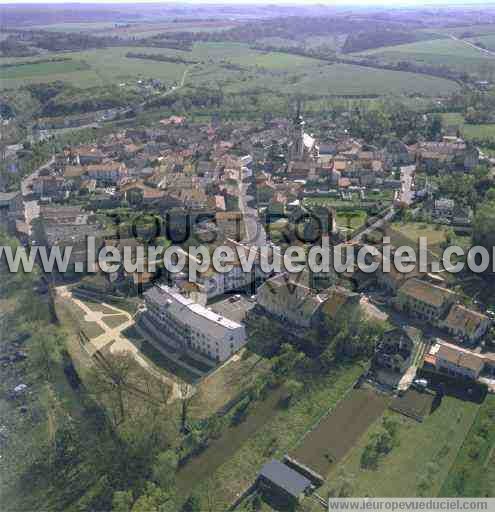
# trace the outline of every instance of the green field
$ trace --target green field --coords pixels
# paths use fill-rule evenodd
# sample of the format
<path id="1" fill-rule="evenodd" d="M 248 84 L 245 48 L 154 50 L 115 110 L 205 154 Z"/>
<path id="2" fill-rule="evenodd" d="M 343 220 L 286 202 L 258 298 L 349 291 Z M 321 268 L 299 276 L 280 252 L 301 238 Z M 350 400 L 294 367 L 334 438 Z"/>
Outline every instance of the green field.
<path id="1" fill-rule="evenodd" d="M 78 60 L 72 60 L 68 61 L 43 62 L 23 65 L 5 67 L 0 69 L 1 80 L 25 79 L 38 76 L 58 74 L 66 74 L 81 71 L 85 71 L 89 69 L 89 67 L 84 61 Z"/>
<path id="2" fill-rule="evenodd" d="M 355 55 L 373 57 L 388 62 L 410 61 L 414 63 L 435 66 L 439 66 L 443 65 L 462 70 L 473 72 L 478 72 L 481 67 L 486 67 L 495 68 L 495 62 L 493 57 L 465 44 L 461 41 L 445 38 L 395 46 L 384 47 L 360 53 Z"/>
<path id="3" fill-rule="evenodd" d="M 24 73 L 22 78 L 7 79 L 2 71 L 1 88 L 19 87 L 28 83 L 47 82 L 58 80 L 66 81 L 80 87 L 90 87 L 100 85 L 113 84 L 130 79 L 145 78 L 153 77 L 169 81 L 179 81 L 187 66 L 182 64 L 125 58 L 126 53 L 136 51 L 136 48 L 128 47 L 112 48 L 70 53 L 70 57 L 75 61 L 81 61 L 87 64 L 88 68 L 83 71 L 78 71 L 62 66 L 54 71 L 49 70 L 44 74 L 37 73 L 29 76 Z M 166 53 L 153 48 L 139 48 L 139 53 Z M 0 64 L 13 61 L 13 59 L 0 59 Z M 57 54 L 48 54 L 45 58 L 54 56 Z M 17 60 L 33 60 L 32 57 Z M 184 52 L 174 52 L 180 54 L 184 56 Z M 54 63 L 60 65 L 71 63 Z M 53 62 L 41 65 L 47 66 Z M 19 69 L 25 68 L 22 65 Z"/>
<path id="4" fill-rule="evenodd" d="M 495 124 L 469 124 L 465 123 L 464 118 L 460 113 L 446 113 L 442 115 L 442 119 L 445 126 L 455 126 L 459 128 L 462 135 L 466 140 L 475 139 L 495 138 Z"/>
<path id="5" fill-rule="evenodd" d="M 158 78 L 170 85 L 181 80 L 188 68 L 186 85 L 198 85 L 216 89 L 220 86 L 228 93 L 242 93 L 255 90 L 275 94 L 293 94 L 297 92 L 324 96 L 345 95 L 364 95 L 415 94 L 434 96 L 452 93 L 459 87 L 449 80 L 411 73 L 381 70 L 345 64 L 332 65 L 326 62 L 311 58 L 275 52 L 256 51 L 243 44 L 231 43 L 199 43 L 189 52 L 168 49 L 124 47 L 101 49 L 70 53 L 71 62 L 59 63 L 31 64 L 8 69 L 2 76 L 0 85 L 2 89 L 17 87 L 31 83 L 63 80 L 80 87 L 87 87 L 119 83 L 139 78 Z M 176 63 L 126 58 L 128 52 L 159 54 L 199 61 L 195 66 Z M 35 60 L 31 57 L 18 59 L 0 58 L 0 64 Z M 42 58 L 49 58 L 58 54 L 46 54 Z"/>
<path id="6" fill-rule="evenodd" d="M 57 23 L 31 26 L 31 28 L 37 30 L 45 30 L 59 32 L 75 33 L 80 32 L 89 33 L 97 35 L 116 35 L 123 38 L 130 37 L 149 37 L 159 33 L 180 31 L 203 32 L 207 31 L 212 32 L 231 28 L 236 25 L 232 22 L 223 20 L 215 21 L 189 21 L 180 23 L 157 21 L 127 23 L 117 20 L 114 22 L 109 21 L 93 22 L 75 22 Z"/>
<path id="7" fill-rule="evenodd" d="M 454 82 L 444 79 L 413 73 L 385 70 L 346 64 L 336 64 L 329 66 L 323 66 L 308 75 L 303 76 L 287 90 L 302 90 L 308 93 L 335 95 L 336 94 L 357 95 L 364 94 L 377 95 L 400 94 L 422 94 L 428 96 L 447 94 L 455 91 L 459 88 Z"/>
<path id="8" fill-rule="evenodd" d="M 41 25 L 34 25 L 29 28 L 36 30 L 44 30 L 60 32 L 91 32 L 109 29 L 113 28 L 116 24 L 112 22 L 68 22 L 66 23 L 57 23 Z"/>
<path id="9" fill-rule="evenodd" d="M 495 33 L 495 24 L 478 24 L 476 25 L 467 25 L 455 27 L 439 28 L 435 29 L 435 33 L 446 35 L 453 35 L 457 37 L 464 37 L 465 34 L 472 34 L 473 36 L 484 35 Z M 431 32 L 431 29 L 425 29 L 426 32 Z"/>
<path id="10" fill-rule="evenodd" d="M 379 463 L 375 470 L 362 469 L 360 461 L 365 446 L 370 442 L 371 437 L 380 427 L 380 421 L 371 427 L 342 462 L 328 476 L 328 480 L 318 492 L 323 497 L 340 492 L 344 481 L 352 496 L 400 497 L 405 496 L 437 496 L 440 489 L 474 420 L 479 409 L 478 404 L 449 397 L 444 397 L 440 406 L 421 423 L 392 412 L 385 413 L 399 422 L 397 444 Z M 319 510 L 316 504 L 313 511 Z"/>
<path id="11" fill-rule="evenodd" d="M 494 496 L 495 492 L 495 431 L 493 427 L 493 420 L 495 413 L 495 396 L 489 394 L 480 408 L 477 417 L 462 446 L 445 482 L 440 492 L 440 496 L 467 496 L 471 497 Z"/>
<path id="12" fill-rule="evenodd" d="M 493 33 L 493 34 L 481 36 L 474 37 L 469 39 L 469 41 L 473 43 L 477 43 L 479 42 L 483 44 L 486 48 L 490 50 L 495 51 L 495 33 Z"/>
<path id="13" fill-rule="evenodd" d="M 419 54 L 424 55 L 447 56 L 470 58 L 475 58 L 480 57 L 480 52 L 473 48 L 466 45 L 460 41 L 456 41 L 448 38 L 439 39 L 424 41 L 389 47 L 384 47 L 371 50 L 361 53 L 368 55 L 380 54 L 390 52 L 415 55 Z"/>

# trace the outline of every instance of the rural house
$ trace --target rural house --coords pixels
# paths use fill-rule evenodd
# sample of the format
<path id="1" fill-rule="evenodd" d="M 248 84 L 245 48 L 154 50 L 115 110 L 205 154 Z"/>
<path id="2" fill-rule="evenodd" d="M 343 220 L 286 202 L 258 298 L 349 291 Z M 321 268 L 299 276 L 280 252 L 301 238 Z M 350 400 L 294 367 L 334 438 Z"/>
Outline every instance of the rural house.
<path id="1" fill-rule="evenodd" d="M 491 324 L 490 319 L 485 315 L 469 309 L 464 306 L 459 304 L 455 304 L 451 308 L 445 320 L 440 322 L 440 326 L 444 327 L 449 333 L 463 341 L 474 342 L 480 339 L 487 331 Z"/>
<path id="2" fill-rule="evenodd" d="M 398 292 L 397 301 L 397 305 L 400 310 L 413 316 L 430 322 L 435 323 L 442 318 L 458 297 L 453 291 L 447 289 L 416 278 L 413 278 L 406 281 L 401 287 Z"/>
<path id="3" fill-rule="evenodd" d="M 437 371 L 448 374 L 450 376 L 476 380 L 479 376 L 485 365 L 485 360 L 483 356 L 452 344 L 438 340 L 432 347 L 429 352 L 425 357 L 425 364 L 434 366 Z"/>

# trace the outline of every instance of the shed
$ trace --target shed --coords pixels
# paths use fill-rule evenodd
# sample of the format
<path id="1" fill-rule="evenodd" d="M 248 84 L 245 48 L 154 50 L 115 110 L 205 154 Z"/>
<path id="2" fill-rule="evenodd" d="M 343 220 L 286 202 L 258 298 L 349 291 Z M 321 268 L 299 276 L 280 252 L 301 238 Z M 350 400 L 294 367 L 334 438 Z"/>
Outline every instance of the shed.
<path id="1" fill-rule="evenodd" d="M 271 460 L 263 466 L 259 475 L 258 480 L 264 487 L 268 487 L 274 490 L 280 491 L 287 496 L 295 500 L 299 500 L 303 494 L 312 486 L 311 481 L 296 471 L 290 468 L 284 464 L 276 460 Z"/>

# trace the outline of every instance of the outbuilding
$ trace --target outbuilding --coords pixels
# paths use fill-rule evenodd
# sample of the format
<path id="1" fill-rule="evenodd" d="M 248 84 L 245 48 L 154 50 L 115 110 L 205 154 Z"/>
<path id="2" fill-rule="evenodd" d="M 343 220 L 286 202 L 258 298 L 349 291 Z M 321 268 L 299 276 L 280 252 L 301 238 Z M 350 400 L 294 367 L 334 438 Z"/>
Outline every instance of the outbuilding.
<path id="1" fill-rule="evenodd" d="M 281 462 L 275 460 L 271 460 L 263 466 L 258 477 L 258 484 L 261 489 L 273 495 L 274 494 L 283 499 L 294 502 L 299 502 L 306 493 L 310 490 L 312 485 L 310 480 Z"/>

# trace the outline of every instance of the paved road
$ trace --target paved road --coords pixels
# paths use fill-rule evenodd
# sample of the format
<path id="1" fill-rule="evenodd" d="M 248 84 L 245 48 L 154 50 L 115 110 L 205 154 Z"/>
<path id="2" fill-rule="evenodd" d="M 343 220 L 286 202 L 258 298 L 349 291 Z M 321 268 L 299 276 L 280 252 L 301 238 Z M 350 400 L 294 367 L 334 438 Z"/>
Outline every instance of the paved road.
<path id="1" fill-rule="evenodd" d="M 38 168 L 31 174 L 22 180 L 21 185 L 21 191 L 23 196 L 29 196 L 32 192 L 31 187 L 34 180 L 38 177 L 40 172 L 45 169 L 51 166 L 55 161 L 54 155 L 52 156 L 49 161 Z"/>
<path id="2" fill-rule="evenodd" d="M 247 202 L 253 198 L 247 194 L 248 185 L 242 182 L 242 179 L 239 179 L 238 184 L 239 192 L 238 196 L 239 198 L 239 209 L 243 216 L 245 228 L 245 236 L 242 242 L 251 245 L 260 247 L 267 245 L 267 237 L 264 227 L 259 219 L 257 210 L 248 206 Z"/>

